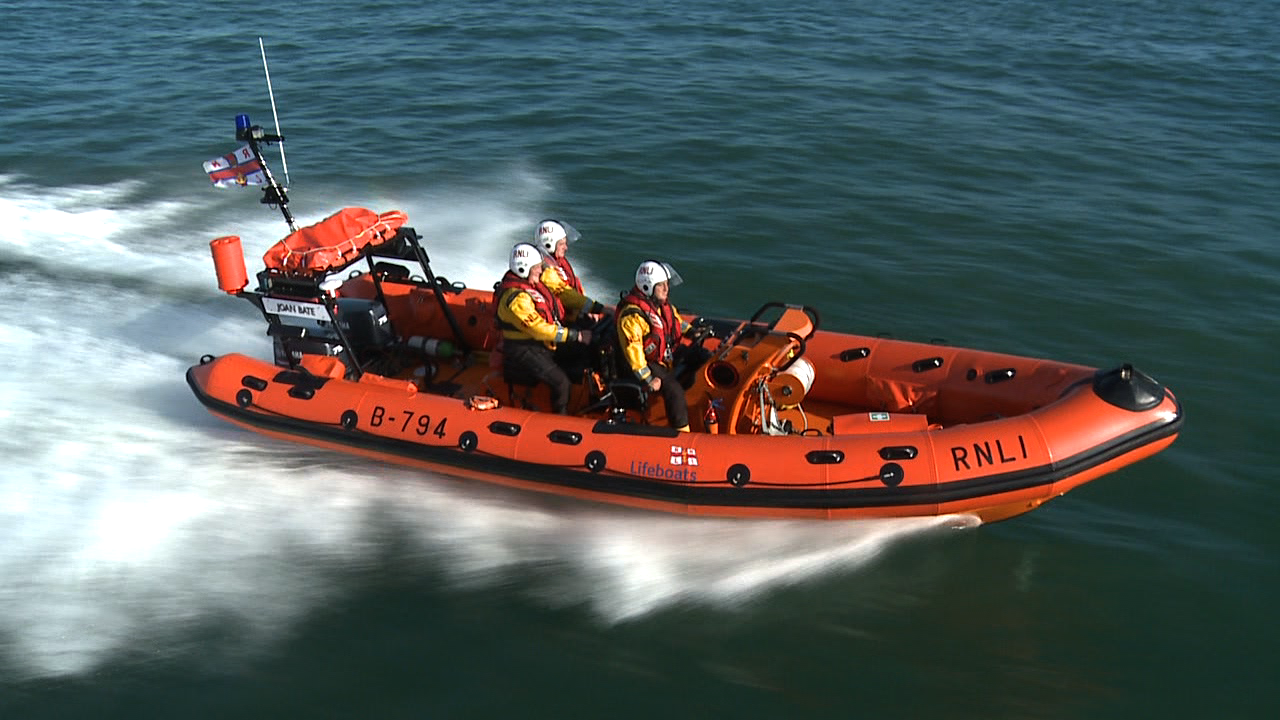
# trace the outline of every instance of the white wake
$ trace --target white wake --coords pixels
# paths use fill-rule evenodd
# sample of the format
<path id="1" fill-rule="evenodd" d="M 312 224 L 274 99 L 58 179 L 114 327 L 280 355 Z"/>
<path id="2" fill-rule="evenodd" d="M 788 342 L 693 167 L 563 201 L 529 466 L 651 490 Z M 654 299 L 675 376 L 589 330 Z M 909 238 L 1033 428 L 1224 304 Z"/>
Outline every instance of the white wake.
<path id="1" fill-rule="evenodd" d="M 35 190 L 0 176 L 0 211 L 13 219 L 0 228 L 0 267 L 8 267 L 0 296 L 0 450 L 7 460 L 0 468 L 0 663 L 33 677 L 84 674 L 120 652 L 182 653 L 201 624 L 233 622 L 247 651 L 269 645 L 309 613 L 342 595 L 341 572 L 378 562 L 388 536 L 410 537 L 419 556 L 459 587 L 504 586 L 511 577 L 533 577 L 532 602 L 585 607 L 605 623 L 624 622 L 683 603 L 733 605 L 780 586 L 866 566 L 897 539 L 966 521 L 950 518 L 838 523 L 752 522 L 689 519 L 568 504 L 549 507 L 518 493 L 478 491 L 463 483 L 271 441 L 214 420 L 191 397 L 182 374 L 203 353 L 270 353 L 261 323 L 247 303 L 224 297 L 216 289 L 206 242 L 233 229 L 244 234 L 249 264 L 283 233 L 284 223 L 262 211 L 237 229 L 223 209 L 190 202 L 137 200 L 135 186 Z M 443 274 L 478 286 L 497 277 L 511 243 L 521 239 L 541 213 L 502 204 L 496 197 L 438 194 L 420 203 L 373 197 L 353 202 L 381 210 L 400 206 L 430 240 Z M 518 180 L 529 198 L 538 195 L 537 178 Z"/>

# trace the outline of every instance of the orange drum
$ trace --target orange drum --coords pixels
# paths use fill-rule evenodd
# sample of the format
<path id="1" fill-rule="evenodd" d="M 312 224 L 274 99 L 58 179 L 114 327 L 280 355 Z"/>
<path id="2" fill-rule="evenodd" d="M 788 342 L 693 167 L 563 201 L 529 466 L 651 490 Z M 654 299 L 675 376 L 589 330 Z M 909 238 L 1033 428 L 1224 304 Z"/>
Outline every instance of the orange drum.
<path id="1" fill-rule="evenodd" d="M 239 294 L 248 284 L 246 267 L 239 237 L 232 235 L 217 238 L 211 241 L 210 245 L 218 281 L 219 288 L 225 292 L 232 295 Z"/>

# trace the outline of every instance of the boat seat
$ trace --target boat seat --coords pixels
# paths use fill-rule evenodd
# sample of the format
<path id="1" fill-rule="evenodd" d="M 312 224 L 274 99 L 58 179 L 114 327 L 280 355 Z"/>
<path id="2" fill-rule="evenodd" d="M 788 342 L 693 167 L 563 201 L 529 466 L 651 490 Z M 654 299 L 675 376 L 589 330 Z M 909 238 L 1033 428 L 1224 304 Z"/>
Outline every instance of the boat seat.
<path id="1" fill-rule="evenodd" d="M 611 406 L 624 410 L 635 410 L 642 411 L 648 408 L 648 387 L 636 380 L 617 379 L 608 384 L 606 390 L 606 395 L 611 397 Z"/>
<path id="2" fill-rule="evenodd" d="M 529 368 L 518 365 L 508 365 L 504 360 L 498 360 L 497 366 L 508 391 L 508 405 L 536 411 L 540 409 L 533 402 L 534 391 L 540 385 L 545 385 Z M 555 357 L 556 365 L 564 371 L 570 382 L 571 387 L 581 383 L 586 373 L 586 368 L 578 369 L 572 366 L 572 358 L 568 368 L 561 357 Z"/>
<path id="3" fill-rule="evenodd" d="M 593 339 L 589 352 L 590 367 L 586 376 L 593 376 L 598 387 L 602 388 L 596 401 L 583 410 L 581 414 L 589 414 L 606 408 L 610 415 L 615 417 L 623 415 L 629 410 L 638 412 L 644 418 L 648 407 L 649 392 L 647 386 L 635 378 L 623 360 L 622 350 L 618 343 L 614 315 L 608 314 L 592 329 Z"/>
<path id="4" fill-rule="evenodd" d="M 586 415 L 605 410 L 610 417 L 619 419 L 631 410 L 638 411 L 644 423 L 648 406 L 648 388 L 638 381 L 631 379 L 615 379 L 605 383 L 603 391 L 597 400 L 582 410 L 580 414 Z"/>
<path id="5" fill-rule="evenodd" d="M 533 390 L 541 382 L 529 372 L 522 368 L 512 368 L 508 370 L 504 368 L 503 377 L 508 389 L 508 404 L 514 407 L 520 407 L 530 410 L 538 410 L 532 401 Z"/>

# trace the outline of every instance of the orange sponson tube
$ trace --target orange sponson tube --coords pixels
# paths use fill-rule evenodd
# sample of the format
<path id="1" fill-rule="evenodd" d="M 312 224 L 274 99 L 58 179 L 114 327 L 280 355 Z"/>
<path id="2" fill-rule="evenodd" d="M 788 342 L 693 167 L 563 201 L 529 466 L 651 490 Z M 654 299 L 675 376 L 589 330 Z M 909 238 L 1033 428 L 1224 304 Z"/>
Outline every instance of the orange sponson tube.
<path id="1" fill-rule="evenodd" d="M 232 235 L 217 238 L 211 241 L 210 245 L 218 281 L 219 288 L 229 294 L 239 294 L 247 285 L 247 273 L 239 236 Z"/>

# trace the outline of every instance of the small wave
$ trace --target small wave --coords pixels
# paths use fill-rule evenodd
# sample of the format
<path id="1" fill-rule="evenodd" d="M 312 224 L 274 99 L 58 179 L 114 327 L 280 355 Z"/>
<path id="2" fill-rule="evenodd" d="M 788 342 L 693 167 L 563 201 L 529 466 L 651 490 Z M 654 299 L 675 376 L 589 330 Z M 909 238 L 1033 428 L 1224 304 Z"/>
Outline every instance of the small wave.
<path id="1" fill-rule="evenodd" d="M 194 209 L 188 201 L 142 197 L 139 181 L 122 181 L 106 185 L 39 188 L 11 175 L 0 177 L 0 212 L 7 220 L 0 230 L 0 265 L 34 272 L 63 284 L 102 282 L 129 285 L 146 284 L 180 290 L 207 265 L 206 259 L 184 249 L 194 246 L 184 238 L 183 221 Z"/>

